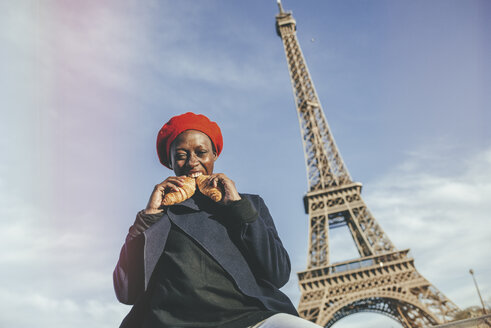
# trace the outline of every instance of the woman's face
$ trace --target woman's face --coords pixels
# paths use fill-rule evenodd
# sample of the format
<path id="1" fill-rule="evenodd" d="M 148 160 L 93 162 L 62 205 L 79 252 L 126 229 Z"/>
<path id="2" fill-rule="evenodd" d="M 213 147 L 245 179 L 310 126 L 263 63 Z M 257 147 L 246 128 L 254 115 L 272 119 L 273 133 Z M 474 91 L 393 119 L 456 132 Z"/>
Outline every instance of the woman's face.
<path id="1" fill-rule="evenodd" d="M 209 175 L 213 173 L 214 163 L 217 158 L 216 153 L 213 149 L 212 143 L 209 137 L 205 134 L 196 130 L 186 130 L 177 136 L 177 137 L 172 143 L 170 149 L 170 156 L 172 168 L 177 176 L 187 175 L 187 176 L 199 174 Z"/>

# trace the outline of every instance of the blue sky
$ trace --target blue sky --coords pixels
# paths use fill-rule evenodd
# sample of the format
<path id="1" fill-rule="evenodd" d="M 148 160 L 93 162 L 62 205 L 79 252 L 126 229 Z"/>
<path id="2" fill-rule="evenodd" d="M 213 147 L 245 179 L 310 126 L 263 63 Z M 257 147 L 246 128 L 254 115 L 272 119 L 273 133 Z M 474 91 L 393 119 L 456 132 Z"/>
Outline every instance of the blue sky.
<path id="1" fill-rule="evenodd" d="M 110 277 L 125 235 L 137 211 L 144 207 L 154 185 L 172 173 L 158 163 L 155 148 L 156 131 L 172 116 L 188 111 L 204 113 L 221 125 L 226 145 L 215 169 L 232 177 L 240 191 L 261 194 L 272 212 L 284 243 L 291 256 L 295 273 L 284 290 L 297 304 L 299 296 L 295 272 L 305 269 L 308 240 L 307 218 L 301 204 L 307 185 L 302 145 L 282 43 L 275 30 L 276 1 L 90 1 L 25 1 L 0 1 L 0 74 L 2 119 L 0 123 L 0 235 L 1 245 L 0 325 L 21 327 L 86 326 L 101 327 L 116 326 L 130 309 L 115 300 Z M 487 1 L 346 1 L 283 1 L 284 9 L 294 11 L 299 39 L 332 132 L 353 179 L 364 184 L 362 197 L 398 249 L 410 248 L 418 271 L 462 308 L 479 303 L 468 269 L 473 268 L 485 300 L 491 301 L 490 228 L 488 221 L 491 208 L 491 134 L 487 126 L 491 120 L 490 27 L 491 4 Z M 342 228 L 331 232 L 333 262 L 356 257 L 351 239 Z M 334 327 L 398 326 L 381 315 L 360 314 L 342 320 Z M 28 306 L 32 315 L 23 316 Z"/>

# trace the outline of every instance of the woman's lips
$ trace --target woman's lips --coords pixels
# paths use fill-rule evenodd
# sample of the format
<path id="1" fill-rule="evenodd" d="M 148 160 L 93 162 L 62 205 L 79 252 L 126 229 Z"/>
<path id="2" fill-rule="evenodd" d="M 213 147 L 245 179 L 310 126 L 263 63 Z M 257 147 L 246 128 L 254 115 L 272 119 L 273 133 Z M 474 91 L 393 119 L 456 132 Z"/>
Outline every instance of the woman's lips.
<path id="1" fill-rule="evenodd" d="M 188 175 L 188 177 L 195 178 L 203 174 L 201 173 L 203 172 L 189 172 Z"/>

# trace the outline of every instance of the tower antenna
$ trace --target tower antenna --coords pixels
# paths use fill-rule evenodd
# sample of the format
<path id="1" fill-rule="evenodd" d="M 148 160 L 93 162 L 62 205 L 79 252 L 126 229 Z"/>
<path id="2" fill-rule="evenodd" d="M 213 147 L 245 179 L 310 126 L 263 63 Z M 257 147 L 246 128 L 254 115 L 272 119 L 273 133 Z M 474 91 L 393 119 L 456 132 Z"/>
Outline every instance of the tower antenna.
<path id="1" fill-rule="evenodd" d="M 282 13 L 283 15 L 284 11 L 282 5 L 281 0 L 277 0 L 277 4 L 281 15 Z"/>

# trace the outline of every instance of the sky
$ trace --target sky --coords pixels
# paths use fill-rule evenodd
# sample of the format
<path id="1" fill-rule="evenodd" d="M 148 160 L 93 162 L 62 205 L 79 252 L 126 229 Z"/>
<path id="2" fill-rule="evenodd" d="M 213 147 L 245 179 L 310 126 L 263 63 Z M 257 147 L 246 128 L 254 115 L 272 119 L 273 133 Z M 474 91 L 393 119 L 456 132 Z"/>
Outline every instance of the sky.
<path id="1" fill-rule="evenodd" d="M 70 1 L 0 0 L 0 267 L 0 327 L 117 327 L 130 308 L 117 302 L 112 285 L 112 273 L 127 231 L 138 211 L 144 208 L 154 186 L 173 173 L 159 164 L 154 146 L 157 132 L 170 117 L 189 111 L 205 114 L 221 126 L 225 146 L 215 168 L 235 181 L 238 191 L 261 194 L 269 208 L 292 262 L 292 277 L 283 290 L 298 305 L 299 295 L 296 272 L 307 268 L 308 216 L 304 213 L 302 199 L 307 190 L 306 169 L 295 106 L 282 43 L 275 31 L 276 0 L 154 1 Z M 468 269 L 472 268 L 484 299 L 491 303 L 490 219 L 491 207 L 491 91 L 491 2 L 483 0 L 387 1 L 379 0 L 282 1 L 297 21 L 297 35 L 332 132 L 353 180 L 364 184 L 362 195 L 375 218 L 398 249 L 410 248 L 418 271 L 461 308 L 480 303 Z M 336 262 L 358 257 L 346 228 L 330 231 L 331 261 Z M 333 326 L 337 328 L 376 327 L 399 327 L 398 323 L 382 315 L 362 313 L 343 318 Z"/>

